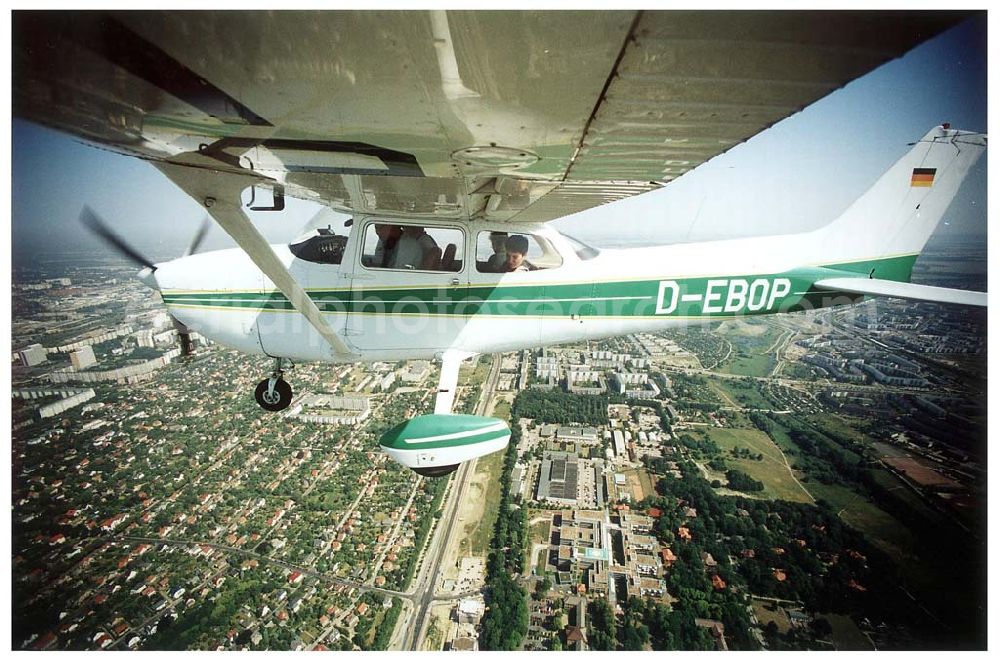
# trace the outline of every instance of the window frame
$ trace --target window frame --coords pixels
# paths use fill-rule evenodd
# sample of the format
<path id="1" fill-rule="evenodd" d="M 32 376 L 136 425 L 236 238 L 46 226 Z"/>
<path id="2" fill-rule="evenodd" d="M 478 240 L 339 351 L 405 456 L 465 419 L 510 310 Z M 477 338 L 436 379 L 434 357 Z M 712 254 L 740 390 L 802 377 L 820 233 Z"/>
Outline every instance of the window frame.
<path id="1" fill-rule="evenodd" d="M 479 269 L 480 261 L 485 262 L 490 258 L 480 260 L 478 254 L 480 235 L 488 235 L 498 232 L 502 232 L 511 235 L 518 235 L 530 237 L 529 243 L 533 242 L 542 252 L 542 259 L 551 255 L 559 259 L 559 263 L 554 265 L 538 266 L 527 273 L 534 273 L 563 268 L 566 262 L 566 258 L 554 241 L 546 235 L 536 231 L 530 231 L 511 229 L 481 228 L 475 232 L 473 250 L 474 268 L 477 274 L 483 276 L 503 275 L 510 272 L 503 271 L 497 272 L 489 272 Z M 534 262 L 525 254 L 525 260 L 535 266 Z"/>
<path id="2" fill-rule="evenodd" d="M 415 273 L 449 275 L 458 275 L 467 270 L 468 262 L 466 258 L 468 254 L 466 228 L 451 224 L 440 224 L 435 221 L 429 223 L 410 221 L 400 221 L 370 218 L 366 220 L 361 227 L 357 253 L 358 265 L 362 269 L 370 271 L 382 271 L 396 273 Z M 385 224 L 403 227 L 423 227 L 425 231 L 429 228 L 434 229 L 456 230 L 461 236 L 461 243 L 455 244 L 463 253 L 462 264 L 460 268 L 456 270 L 381 267 L 365 265 L 365 244 L 369 230 L 377 224 Z"/>

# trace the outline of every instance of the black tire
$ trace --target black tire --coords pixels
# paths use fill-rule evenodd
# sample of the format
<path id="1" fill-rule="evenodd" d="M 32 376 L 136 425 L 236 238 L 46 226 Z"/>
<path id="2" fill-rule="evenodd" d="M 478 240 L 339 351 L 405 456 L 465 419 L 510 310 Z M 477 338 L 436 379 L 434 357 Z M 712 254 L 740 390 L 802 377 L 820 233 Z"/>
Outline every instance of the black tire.
<path id="1" fill-rule="evenodd" d="M 269 380 L 265 379 L 257 385 L 254 395 L 256 401 L 264 410 L 275 412 L 281 411 L 287 408 L 290 404 L 292 399 L 293 393 L 289 384 L 282 379 L 278 378 L 275 383 L 273 391 L 277 394 L 276 401 L 274 396 L 269 396 L 265 397 L 267 391 Z"/>

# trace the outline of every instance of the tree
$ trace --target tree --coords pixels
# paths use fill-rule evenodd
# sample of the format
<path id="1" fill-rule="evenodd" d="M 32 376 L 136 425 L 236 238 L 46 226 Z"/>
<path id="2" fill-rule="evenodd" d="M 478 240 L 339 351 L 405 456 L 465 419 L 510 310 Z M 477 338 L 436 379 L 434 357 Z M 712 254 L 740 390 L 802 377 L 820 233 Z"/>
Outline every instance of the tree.
<path id="1" fill-rule="evenodd" d="M 599 599 L 589 604 L 587 608 L 588 626 L 588 639 L 591 650 L 600 651 L 616 650 L 617 646 L 615 635 L 615 623 L 613 611 L 605 600 Z"/>
<path id="2" fill-rule="evenodd" d="M 732 469 L 725 472 L 729 488 L 737 491 L 756 492 L 763 491 L 764 487 L 763 483 L 753 478 L 749 475 L 739 470 Z"/>
<path id="3" fill-rule="evenodd" d="M 545 574 L 536 586 L 535 593 L 535 599 L 540 600 L 548 593 L 551 588 L 551 581 L 547 573 Z"/>

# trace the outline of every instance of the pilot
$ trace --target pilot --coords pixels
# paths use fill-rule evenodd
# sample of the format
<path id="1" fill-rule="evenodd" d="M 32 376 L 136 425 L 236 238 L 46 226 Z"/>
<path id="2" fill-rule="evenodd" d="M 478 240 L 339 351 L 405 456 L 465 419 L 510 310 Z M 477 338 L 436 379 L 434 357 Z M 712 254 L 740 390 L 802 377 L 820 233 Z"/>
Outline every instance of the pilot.
<path id="1" fill-rule="evenodd" d="M 404 226 L 396 247 L 396 251 L 391 264 L 392 268 L 405 269 L 415 269 L 432 270 L 437 268 L 436 264 L 440 260 L 441 252 L 436 242 L 421 226 Z"/>
<path id="2" fill-rule="evenodd" d="M 379 224 L 375 224 L 375 231 L 378 237 L 378 241 L 372 261 L 372 266 L 383 268 L 388 268 L 394 266 L 394 260 L 398 243 L 402 234 L 402 229 L 399 225 Z"/>
<path id="3" fill-rule="evenodd" d="M 528 249 L 528 240 L 523 235 L 512 235 L 506 241 L 506 255 L 505 272 L 516 272 L 529 271 L 531 266 L 525 259 Z"/>
<path id="4" fill-rule="evenodd" d="M 491 232 L 489 239 L 493 249 L 493 253 L 487 261 L 483 269 L 483 273 L 499 273 L 507 271 L 505 267 L 507 258 L 505 248 L 508 236 L 507 232 Z"/>

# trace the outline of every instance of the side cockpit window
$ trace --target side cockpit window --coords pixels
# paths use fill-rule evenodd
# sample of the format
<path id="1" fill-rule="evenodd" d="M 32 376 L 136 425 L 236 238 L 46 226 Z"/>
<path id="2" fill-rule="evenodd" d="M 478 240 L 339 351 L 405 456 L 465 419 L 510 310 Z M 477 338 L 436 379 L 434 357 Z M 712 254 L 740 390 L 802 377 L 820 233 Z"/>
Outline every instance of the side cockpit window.
<path id="1" fill-rule="evenodd" d="M 376 222 L 365 227 L 361 264 L 367 268 L 398 270 L 449 272 L 460 272 L 464 267 L 465 235 L 457 228 Z"/>
<path id="2" fill-rule="evenodd" d="M 562 265 L 562 258 L 547 238 L 540 235 L 525 233 L 515 233 L 503 231 L 485 231 L 480 233 L 477 239 L 476 266 L 479 273 L 502 273 L 532 271 L 556 268 Z"/>

